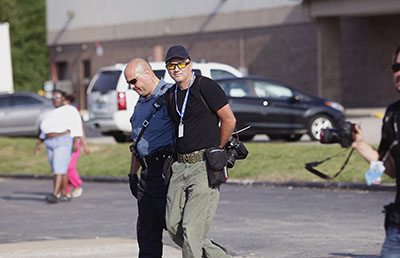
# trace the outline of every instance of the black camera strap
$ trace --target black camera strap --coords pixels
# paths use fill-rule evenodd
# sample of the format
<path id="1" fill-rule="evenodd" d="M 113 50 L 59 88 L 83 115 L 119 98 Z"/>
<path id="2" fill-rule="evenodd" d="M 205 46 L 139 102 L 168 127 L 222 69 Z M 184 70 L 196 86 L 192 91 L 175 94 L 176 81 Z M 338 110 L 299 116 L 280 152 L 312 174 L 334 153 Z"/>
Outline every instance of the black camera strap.
<path id="1" fill-rule="evenodd" d="M 153 109 L 149 115 L 147 117 L 142 124 L 142 127 L 137 137 L 134 141 L 133 145 L 132 145 L 137 155 L 139 155 L 139 153 L 137 147 L 138 144 L 140 140 L 143 135 L 145 130 L 148 126 L 151 119 L 155 113 L 159 110 L 160 110 L 164 103 L 164 94 L 157 98 L 153 104 Z"/>
<path id="2" fill-rule="evenodd" d="M 308 163 L 305 164 L 305 168 L 310 172 L 326 180 L 334 179 L 335 178 L 343 171 L 349 160 L 354 150 L 355 149 L 352 149 L 346 159 L 344 163 L 338 172 L 333 176 L 329 176 L 314 168 L 315 167 L 327 161 L 340 154 L 342 153 L 338 153 L 321 161 L 317 161 Z"/>
<path id="3" fill-rule="evenodd" d="M 397 121 L 397 112 L 395 112 L 393 116 L 393 125 L 394 133 L 395 133 L 397 137 L 391 144 L 388 149 L 385 153 L 384 155 L 380 156 L 379 160 L 383 162 L 385 162 L 390 153 L 390 152 L 395 146 L 399 144 L 398 138 L 399 140 L 400 138 Z"/>

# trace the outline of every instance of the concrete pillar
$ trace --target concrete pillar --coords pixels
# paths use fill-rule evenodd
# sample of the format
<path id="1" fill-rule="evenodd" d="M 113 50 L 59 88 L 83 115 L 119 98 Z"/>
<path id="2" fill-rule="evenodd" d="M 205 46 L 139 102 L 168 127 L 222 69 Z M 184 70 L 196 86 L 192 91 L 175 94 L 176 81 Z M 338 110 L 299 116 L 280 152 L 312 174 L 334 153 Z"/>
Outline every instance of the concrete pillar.
<path id="1" fill-rule="evenodd" d="M 340 81 L 341 77 L 340 47 L 340 17 L 329 17 L 325 18 L 316 18 L 317 32 L 317 49 L 318 81 L 318 95 L 321 97 L 328 98 L 336 101 L 341 102 L 342 98 L 342 89 Z"/>
<path id="2" fill-rule="evenodd" d="M 154 61 L 158 62 L 163 61 L 164 61 L 165 56 L 164 55 L 164 50 L 162 46 L 160 45 L 155 45 L 153 49 Z"/>

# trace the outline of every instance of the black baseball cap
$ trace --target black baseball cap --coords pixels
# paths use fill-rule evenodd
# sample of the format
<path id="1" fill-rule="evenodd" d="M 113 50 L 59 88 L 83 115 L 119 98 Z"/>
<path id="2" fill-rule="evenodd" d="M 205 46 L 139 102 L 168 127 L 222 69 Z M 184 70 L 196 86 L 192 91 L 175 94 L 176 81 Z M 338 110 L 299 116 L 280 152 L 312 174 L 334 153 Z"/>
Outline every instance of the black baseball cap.
<path id="1" fill-rule="evenodd" d="M 190 57 L 188 51 L 181 45 L 177 45 L 170 47 L 167 52 L 165 59 L 165 63 L 167 63 L 170 59 L 175 58 L 190 59 Z"/>

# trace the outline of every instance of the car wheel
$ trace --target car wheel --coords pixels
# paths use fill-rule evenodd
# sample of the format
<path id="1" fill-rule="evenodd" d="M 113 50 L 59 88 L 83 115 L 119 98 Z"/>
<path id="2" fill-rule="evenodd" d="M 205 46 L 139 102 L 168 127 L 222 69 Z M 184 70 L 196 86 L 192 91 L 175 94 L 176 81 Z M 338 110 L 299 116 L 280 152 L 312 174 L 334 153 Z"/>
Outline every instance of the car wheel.
<path id="1" fill-rule="evenodd" d="M 121 133 L 114 133 L 113 136 L 116 142 L 117 141 L 118 143 L 122 143 L 130 141 L 130 137 L 128 135 Z"/>
<path id="2" fill-rule="evenodd" d="M 334 124 L 331 118 L 325 115 L 320 114 L 315 116 L 310 120 L 308 127 L 308 133 L 312 141 L 319 141 L 320 139 L 320 135 L 321 129 L 330 128 L 332 128 Z"/>

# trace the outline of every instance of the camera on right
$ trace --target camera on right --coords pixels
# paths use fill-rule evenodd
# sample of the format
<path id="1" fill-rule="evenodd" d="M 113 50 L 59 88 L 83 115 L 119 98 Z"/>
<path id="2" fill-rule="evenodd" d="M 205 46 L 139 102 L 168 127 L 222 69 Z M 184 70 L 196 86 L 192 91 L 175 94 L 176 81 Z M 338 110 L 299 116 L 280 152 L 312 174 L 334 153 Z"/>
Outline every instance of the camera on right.
<path id="1" fill-rule="evenodd" d="M 346 148 L 350 147 L 354 140 L 355 134 L 355 124 L 348 121 L 341 121 L 336 128 L 329 128 L 321 129 L 320 136 L 320 143 L 324 144 L 328 144 L 339 143 L 342 147 Z"/>
<path id="2" fill-rule="evenodd" d="M 248 151 L 244 144 L 242 142 L 241 143 L 237 137 L 230 137 L 229 141 L 228 142 L 225 147 L 226 150 L 228 155 L 227 167 L 232 169 L 236 161 L 236 159 L 244 159 L 248 156 Z"/>

